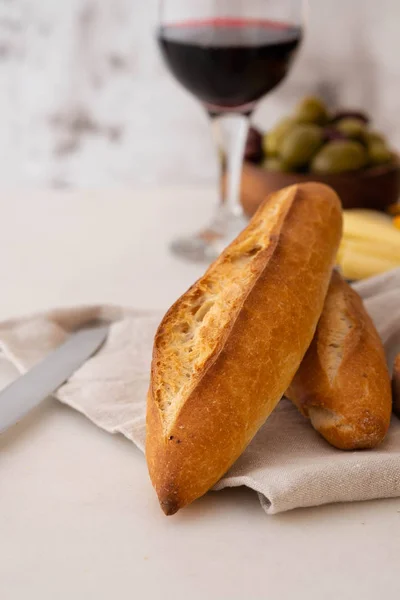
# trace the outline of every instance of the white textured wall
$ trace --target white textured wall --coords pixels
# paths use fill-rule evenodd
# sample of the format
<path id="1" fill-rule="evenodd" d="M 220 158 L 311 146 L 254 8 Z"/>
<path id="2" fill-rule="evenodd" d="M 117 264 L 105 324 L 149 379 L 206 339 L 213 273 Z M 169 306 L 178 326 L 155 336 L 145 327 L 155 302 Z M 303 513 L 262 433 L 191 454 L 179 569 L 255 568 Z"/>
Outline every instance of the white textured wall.
<path id="1" fill-rule="evenodd" d="M 169 77 L 160 60 L 154 40 L 157 1 L 152 0 L 0 0 L 0 184 L 20 185 L 89 186 L 211 181 L 215 174 L 214 153 L 207 126 L 207 120 L 198 104 Z M 373 113 L 377 125 L 391 135 L 395 144 L 400 147 L 399 97 L 400 93 L 400 2 L 396 0 L 310 0 L 310 19 L 305 44 L 289 78 L 279 89 L 261 103 L 254 120 L 265 128 L 279 115 L 287 110 L 299 94 L 318 89 L 334 101 L 363 107 Z"/>

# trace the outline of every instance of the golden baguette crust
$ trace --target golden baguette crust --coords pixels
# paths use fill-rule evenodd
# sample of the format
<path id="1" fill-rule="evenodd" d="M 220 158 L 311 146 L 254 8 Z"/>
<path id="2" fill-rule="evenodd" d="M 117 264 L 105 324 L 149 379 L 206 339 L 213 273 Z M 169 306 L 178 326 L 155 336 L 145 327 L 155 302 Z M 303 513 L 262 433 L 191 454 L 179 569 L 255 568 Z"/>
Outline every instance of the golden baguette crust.
<path id="1" fill-rule="evenodd" d="M 392 385 L 393 399 L 393 409 L 396 415 L 400 418 L 400 352 L 396 357 L 394 362 L 393 373 Z"/>
<path id="2" fill-rule="evenodd" d="M 155 339 L 148 400 L 146 454 L 150 476 L 165 514 L 173 514 L 211 488 L 237 459 L 277 404 L 293 377 L 312 339 L 321 312 L 341 234 L 342 223 L 340 202 L 334 191 L 324 185 L 309 183 L 287 188 L 268 197 L 247 227 L 210 267 L 205 274 L 168 311 L 159 327 Z M 192 315 L 200 314 L 200 327 Z M 199 296 L 207 308 L 198 303 Z"/>
<path id="3" fill-rule="evenodd" d="M 347 450 L 373 448 L 382 441 L 389 427 L 391 412 L 391 400 L 390 379 L 382 343 L 371 319 L 367 313 L 360 297 L 344 280 L 338 273 L 334 272 L 331 280 L 322 314 L 314 338 L 286 395 L 292 400 L 303 414 L 310 418 L 315 429 L 331 444 L 337 448 Z"/>

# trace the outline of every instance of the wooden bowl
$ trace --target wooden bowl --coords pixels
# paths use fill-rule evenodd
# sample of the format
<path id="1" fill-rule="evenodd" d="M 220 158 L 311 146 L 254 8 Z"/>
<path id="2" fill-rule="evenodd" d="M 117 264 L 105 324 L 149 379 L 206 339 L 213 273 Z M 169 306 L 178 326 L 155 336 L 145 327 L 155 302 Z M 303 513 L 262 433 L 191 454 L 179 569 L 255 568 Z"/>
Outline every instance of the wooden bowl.
<path id="1" fill-rule="evenodd" d="M 243 169 L 241 198 L 246 214 L 252 216 L 260 204 L 268 194 L 293 184 L 314 181 L 324 183 L 332 187 L 338 194 L 341 199 L 343 208 L 366 208 L 384 211 L 389 205 L 397 202 L 400 196 L 400 162 L 368 169 L 355 173 L 333 174 L 320 175 L 276 172 L 266 170 L 259 166 L 246 162 Z"/>

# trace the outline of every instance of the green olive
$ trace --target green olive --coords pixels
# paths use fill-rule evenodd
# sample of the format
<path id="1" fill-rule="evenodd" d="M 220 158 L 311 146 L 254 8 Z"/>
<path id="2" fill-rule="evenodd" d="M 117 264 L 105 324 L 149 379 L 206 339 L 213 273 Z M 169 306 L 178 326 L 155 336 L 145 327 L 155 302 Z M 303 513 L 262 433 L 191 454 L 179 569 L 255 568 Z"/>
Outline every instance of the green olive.
<path id="1" fill-rule="evenodd" d="M 284 137 L 289 131 L 296 123 L 295 119 L 290 117 L 286 117 L 280 121 L 264 136 L 263 141 L 263 149 L 266 156 L 270 157 L 274 157 L 278 155 L 280 150 L 280 146 L 282 141 Z"/>
<path id="2" fill-rule="evenodd" d="M 323 143 L 323 133 L 321 128 L 313 124 L 299 124 L 291 129 L 283 140 L 280 149 L 280 157 L 287 167 L 291 169 L 296 169 L 306 166 Z"/>
<path id="3" fill-rule="evenodd" d="M 373 141 L 369 143 L 367 148 L 368 152 L 368 156 L 371 164 L 374 165 L 378 165 L 388 163 L 392 160 L 392 155 L 391 151 L 387 148 L 386 144 L 380 141 Z"/>
<path id="4" fill-rule="evenodd" d="M 286 165 L 278 158 L 270 157 L 272 158 L 266 158 L 262 164 L 263 168 L 269 171 L 279 172 L 283 172 L 288 171 L 288 169 Z"/>
<path id="5" fill-rule="evenodd" d="M 367 145 L 377 142 L 382 143 L 386 145 L 386 139 L 384 135 L 378 132 L 374 131 L 370 131 L 366 130 L 365 132 L 364 130 L 364 140 Z"/>
<path id="6" fill-rule="evenodd" d="M 322 125 L 326 124 L 329 120 L 329 116 L 327 108 L 323 101 L 317 97 L 312 96 L 308 97 L 305 97 L 296 107 L 294 115 L 297 121 L 304 123 L 312 123 Z"/>
<path id="7" fill-rule="evenodd" d="M 363 145 L 355 141 L 346 141 L 338 140 L 326 144 L 315 156 L 311 164 L 311 171 L 315 173 L 340 173 L 348 171 L 352 171 L 360 169 L 366 166 L 368 159 L 367 152 Z"/>
<path id="8" fill-rule="evenodd" d="M 335 124 L 335 128 L 345 135 L 348 138 L 358 140 L 362 140 L 364 136 L 366 128 L 365 127 L 365 123 L 358 119 L 354 118 L 344 118 L 339 121 Z"/>

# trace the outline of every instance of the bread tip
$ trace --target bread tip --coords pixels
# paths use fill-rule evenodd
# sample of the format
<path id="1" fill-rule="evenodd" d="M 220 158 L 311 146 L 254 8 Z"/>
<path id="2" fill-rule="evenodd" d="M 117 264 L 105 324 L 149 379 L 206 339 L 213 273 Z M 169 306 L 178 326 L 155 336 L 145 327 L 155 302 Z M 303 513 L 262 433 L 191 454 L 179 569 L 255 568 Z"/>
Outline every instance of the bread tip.
<path id="1" fill-rule="evenodd" d="M 166 516 L 171 516 L 177 513 L 180 508 L 180 507 L 178 503 L 175 499 L 168 498 L 164 500 L 160 500 L 160 505 L 163 511 Z"/>

